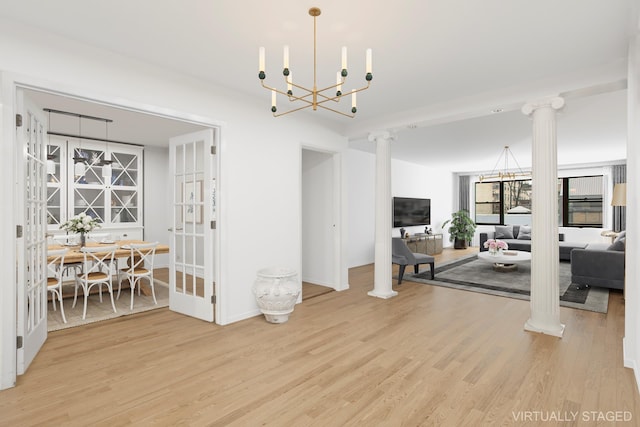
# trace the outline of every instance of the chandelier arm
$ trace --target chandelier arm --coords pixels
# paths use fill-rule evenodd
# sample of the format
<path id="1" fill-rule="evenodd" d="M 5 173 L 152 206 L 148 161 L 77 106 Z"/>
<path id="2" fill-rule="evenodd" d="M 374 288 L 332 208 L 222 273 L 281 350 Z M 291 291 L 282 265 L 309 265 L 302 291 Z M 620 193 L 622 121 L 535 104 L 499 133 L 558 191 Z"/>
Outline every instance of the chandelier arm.
<path id="1" fill-rule="evenodd" d="M 297 97 L 293 95 L 290 95 L 287 93 L 274 87 L 271 87 L 265 84 L 264 85 L 264 81 L 261 81 L 262 86 L 266 89 L 273 91 L 279 94 L 281 94 L 290 98 L 297 98 L 294 100 L 299 100 L 307 103 L 312 104 L 312 102 L 308 100 L 304 99 L 304 97 L 307 97 L 313 94 L 311 93 L 307 94 L 302 97 Z"/>
<path id="2" fill-rule="evenodd" d="M 275 117 L 279 117 L 285 115 L 308 108 L 312 107 L 313 105 L 314 104 L 310 103 L 309 104 L 295 109 L 289 110 L 285 112 L 277 114 L 275 113 L 273 113 L 274 118 Z"/>
<path id="3" fill-rule="evenodd" d="M 285 93 L 286 96 L 288 96 L 290 102 L 301 101 L 308 104 L 313 105 L 313 101 L 306 99 L 304 99 L 308 97 L 313 95 L 311 94 L 307 94 L 300 97 L 299 96 L 291 95 Z M 278 92 L 281 93 L 283 92 Z"/>
<path id="4" fill-rule="evenodd" d="M 323 94 L 321 92 L 336 86 L 329 87 L 320 91 L 318 91 L 318 96 L 325 98 L 325 100 L 333 100 L 337 102 L 343 97 L 347 96 L 352 93 L 355 93 L 363 91 L 368 89 L 370 85 L 368 82 L 367 86 L 365 86 L 361 88 L 352 90 L 351 92 L 344 93 L 340 96 L 336 96 L 330 97 Z M 320 101 L 323 102 L 325 101 Z"/>
<path id="5" fill-rule="evenodd" d="M 317 106 L 326 110 L 334 112 L 350 118 L 354 118 L 355 116 L 355 114 L 351 115 L 331 108 L 320 104 L 319 102 L 317 105 Z"/>

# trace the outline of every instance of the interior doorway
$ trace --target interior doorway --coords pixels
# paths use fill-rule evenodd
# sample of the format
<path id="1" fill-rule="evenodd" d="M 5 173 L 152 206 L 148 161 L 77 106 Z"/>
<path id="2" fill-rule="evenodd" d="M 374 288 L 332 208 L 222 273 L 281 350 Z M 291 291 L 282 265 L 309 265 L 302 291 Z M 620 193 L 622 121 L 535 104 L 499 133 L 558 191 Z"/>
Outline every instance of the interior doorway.
<path id="1" fill-rule="evenodd" d="M 338 236 L 336 229 L 336 214 L 339 202 L 337 198 L 336 183 L 336 169 L 334 154 L 303 148 L 301 155 L 301 213 L 302 235 L 301 254 L 301 277 L 303 284 L 302 299 L 337 289 L 336 276 L 336 257 L 338 248 L 336 240 Z"/>

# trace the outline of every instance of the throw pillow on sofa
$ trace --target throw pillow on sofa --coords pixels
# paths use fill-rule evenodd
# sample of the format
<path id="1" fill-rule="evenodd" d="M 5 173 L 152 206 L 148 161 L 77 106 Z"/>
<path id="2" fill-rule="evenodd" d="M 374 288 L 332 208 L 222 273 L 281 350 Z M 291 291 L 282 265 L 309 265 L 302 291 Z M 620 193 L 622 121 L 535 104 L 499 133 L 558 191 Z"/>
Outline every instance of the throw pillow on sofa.
<path id="1" fill-rule="evenodd" d="M 618 238 L 606 249 L 608 250 L 621 251 L 625 251 L 625 248 L 626 238 L 624 237 L 620 238 Z"/>
<path id="2" fill-rule="evenodd" d="M 520 240 L 531 240 L 531 227 L 529 226 L 520 226 L 520 227 L 517 239 Z"/>
<path id="3" fill-rule="evenodd" d="M 495 239 L 514 239 L 513 229 L 513 225 L 508 225 L 504 226 L 495 226 Z"/>

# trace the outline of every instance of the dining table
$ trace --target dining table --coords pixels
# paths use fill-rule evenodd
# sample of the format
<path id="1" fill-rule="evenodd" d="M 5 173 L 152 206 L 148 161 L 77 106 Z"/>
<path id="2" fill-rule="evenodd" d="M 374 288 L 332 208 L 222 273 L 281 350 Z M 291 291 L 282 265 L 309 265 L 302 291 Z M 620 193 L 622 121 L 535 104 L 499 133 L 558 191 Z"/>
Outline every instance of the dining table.
<path id="1" fill-rule="evenodd" d="M 118 240 L 116 241 L 88 242 L 85 246 L 91 247 L 104 246 L 113 246 L 117 244 L 118 248 L 115 252 L 115 258 L 121 259 L 126 257 L 128 266 L 133 265 L 132 260 L 128 260 L 131 256 L 131 251 L 128 245 L 133 244 L 151 243 L 143 240 Z M 65 254 L 64 261 L 65 264 L 78 263 L 84 262 L 84 255 L 79 244 L 54 244 L 48 246 L 48 251 L 63 248 L 67 248 L 70 250 Z M 165 254 L 169 253 L 169 246 L 165 244 L 157 244 L 155 254 Z M 141 286 L 143 294 L 150 295 L 150 293 L 146 286 Z"/>

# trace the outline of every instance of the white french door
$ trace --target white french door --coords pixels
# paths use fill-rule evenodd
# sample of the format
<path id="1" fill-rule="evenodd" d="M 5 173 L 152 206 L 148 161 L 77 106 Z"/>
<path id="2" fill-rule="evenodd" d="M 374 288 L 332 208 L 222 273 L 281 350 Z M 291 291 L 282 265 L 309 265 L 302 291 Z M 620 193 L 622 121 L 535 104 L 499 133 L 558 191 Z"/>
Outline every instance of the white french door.
<path id="1" fill-rule="evenodd" d="M 170 310 L 211 322 L 214 320 L 214 293 L 215 257 L 214 251 L 215 225 L 215 157 L 213 128 L 176 137 L 170 139 L 170 175 L 172 179 L 172 222 L 170 244 Z"/>
<path id="2" fill-rule="evenodd" d="M 16 223 L 22 225 L 22 237 L 17 239 L 17 335 L 18 339 L 17 358 L 17 374 L 24 373 L 40 349 L 47 337 L 47 269 L 46 260 L 47 242 L 46 238 L 47 226 L 47 189 L 46 185 L 47 171 L 46 163 L 47 159 L 45 132 L 47 128 L 45 114 L 25 97 L 23 90 L 18 89 L 16 111 L 22 115 L 22 126 L 16 128 L 18 145 L 23 149 L 18 150 L 17 169 L 17 188 L 23 190 L 18 192 L 16 207 Z"/>

